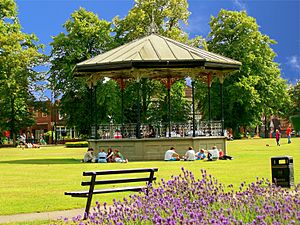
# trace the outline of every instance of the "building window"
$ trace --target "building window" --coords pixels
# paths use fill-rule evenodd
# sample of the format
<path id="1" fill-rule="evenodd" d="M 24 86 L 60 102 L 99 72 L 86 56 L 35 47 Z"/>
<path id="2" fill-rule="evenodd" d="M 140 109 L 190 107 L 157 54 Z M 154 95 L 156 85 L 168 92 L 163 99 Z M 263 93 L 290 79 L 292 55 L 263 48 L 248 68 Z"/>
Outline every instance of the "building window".
<path id="1" fill-rule="evenodd" d="M 47 117 L 48 115 L 48 114 L 43 112 L 42 115 L 42 117 Z"/>

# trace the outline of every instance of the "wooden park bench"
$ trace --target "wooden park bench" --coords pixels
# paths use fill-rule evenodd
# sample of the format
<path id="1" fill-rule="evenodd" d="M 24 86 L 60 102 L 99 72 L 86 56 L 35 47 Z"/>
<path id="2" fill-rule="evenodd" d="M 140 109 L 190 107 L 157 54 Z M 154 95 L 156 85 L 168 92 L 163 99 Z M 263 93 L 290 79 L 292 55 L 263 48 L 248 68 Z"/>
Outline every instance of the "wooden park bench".
<path id="1" fill-rule="evenodd" d="M 84 181 L 80 184 L 83 186 L 89 186 L 89 190 L 79 191 L 65 192 L 65 195 L 70 195 L 73 197 L 86 197 L 87 201 L 85 210 L 84 219 L 87 219 L 89 212 L 93 195 L 96 194 L 112 193 L 116 192 L 135 191 L 141 191 L 148 188 L 148 185 L 152 184 L 153 181 L 157 179 L 153 174 L 158 171 L 158 168 L 143 168 L 141 169 L 135 169 L 113 170 L 95 171 L 83 172 L 83 176 L 90 176 L 92 180 L 88 181 Z M 138 182 L 147 182 L 140 186 L 131 186 L 121 187 L 105 188 L 95 189 L 95 185 L 119 184 L 128 183 L 135 183 Z M 147 173 L 147 177 L 145 174 L 140 174 L 140 177 L 130 178 L 112 178 L 107 180 L 99 179 L 103 176 L 108 175 L 116 175 L 121 174 L 125 175 L 130 174 L 136 174 L 138 173 Z"/>

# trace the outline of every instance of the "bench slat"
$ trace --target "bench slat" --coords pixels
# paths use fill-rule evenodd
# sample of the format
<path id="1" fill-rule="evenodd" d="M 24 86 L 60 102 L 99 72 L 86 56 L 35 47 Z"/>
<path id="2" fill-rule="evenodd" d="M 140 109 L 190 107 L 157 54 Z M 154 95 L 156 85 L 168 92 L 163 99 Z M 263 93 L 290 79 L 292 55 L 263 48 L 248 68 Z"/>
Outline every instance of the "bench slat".
<path id="1" fill-rule="evenodd" d="M 158 168 L 151 168 L 153 169 L 146 168 L 142 168 L 140 169 L 133 169 L 117 170 L 113 170 L 97 171 L 91 171 L 83 172 L 83 176 L 90 176 L 94 174 L 99 175 L 106 175 L 117 174 L 121 174 L 138 173 L 142 173 L 154 171 L 157 172 L 158 170 Z"/>
<path id="2" fill-rule="evenodd" d="M 141 182 L 145 181 L 147 182 L 149 181 L 149 177 L 144 177 L 146 178 L 131 178 L 123 179 L 107 180 L 99 180 L 94 182 L 94 185 L 108 184 L 112 184 L 127 183 Z M 85 181 L 80 184 L 83 186 L 87 186 L 91 185 L 91 181 Z M 156 177 L 154 177 L 153 176 L 152 181 L 156 180 Z"/>
<path id="3" fill-rule="evenodd" d="M 125 187 L 109 189 L 103 189 L 95 190 L 94 189 L 93 194 L 100 194 L 116 192 L 134 191 L 141 191 L 146 188 L 148 187 L 146 186 L 140 186 L 136 187 Z M 76 191 L 74 192 L 65 192 L 65 195 L 71 195 L 73 197 L 88 197 L 89 191 Z"/>

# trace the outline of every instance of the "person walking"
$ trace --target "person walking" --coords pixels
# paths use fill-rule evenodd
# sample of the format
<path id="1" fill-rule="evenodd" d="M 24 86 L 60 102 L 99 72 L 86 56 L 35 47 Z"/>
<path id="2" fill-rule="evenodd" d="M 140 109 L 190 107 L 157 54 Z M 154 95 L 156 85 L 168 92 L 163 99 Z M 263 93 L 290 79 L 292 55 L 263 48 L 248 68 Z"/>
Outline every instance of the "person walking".
<path id="1" fill-rule="evenodd" d="M 292 143 L 291 142 L 291 134 L 292 132 L 291 125 L 289 125 L 286 131 L 286 133 L 288 140 L 288 144 Z"/>
<path id="2" fill-rule="evenodd" d="M 277 146 L 280 146 L 280 133 L 278 129 L 276 129 L 276 134 L 275 134 Z"/>

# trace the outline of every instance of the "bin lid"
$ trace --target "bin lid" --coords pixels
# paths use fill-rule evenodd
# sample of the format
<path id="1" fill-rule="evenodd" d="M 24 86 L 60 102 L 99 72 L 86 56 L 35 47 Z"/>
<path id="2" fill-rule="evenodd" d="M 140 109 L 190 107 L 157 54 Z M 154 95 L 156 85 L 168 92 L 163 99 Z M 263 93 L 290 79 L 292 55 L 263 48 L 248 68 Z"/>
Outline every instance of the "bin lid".
<path id="1" fill-rule="evenodd" d="M 290 156 L 273 156 L 275 157 L 271 157 L 271 159 L 291 159 L 294 157 Z"/>

